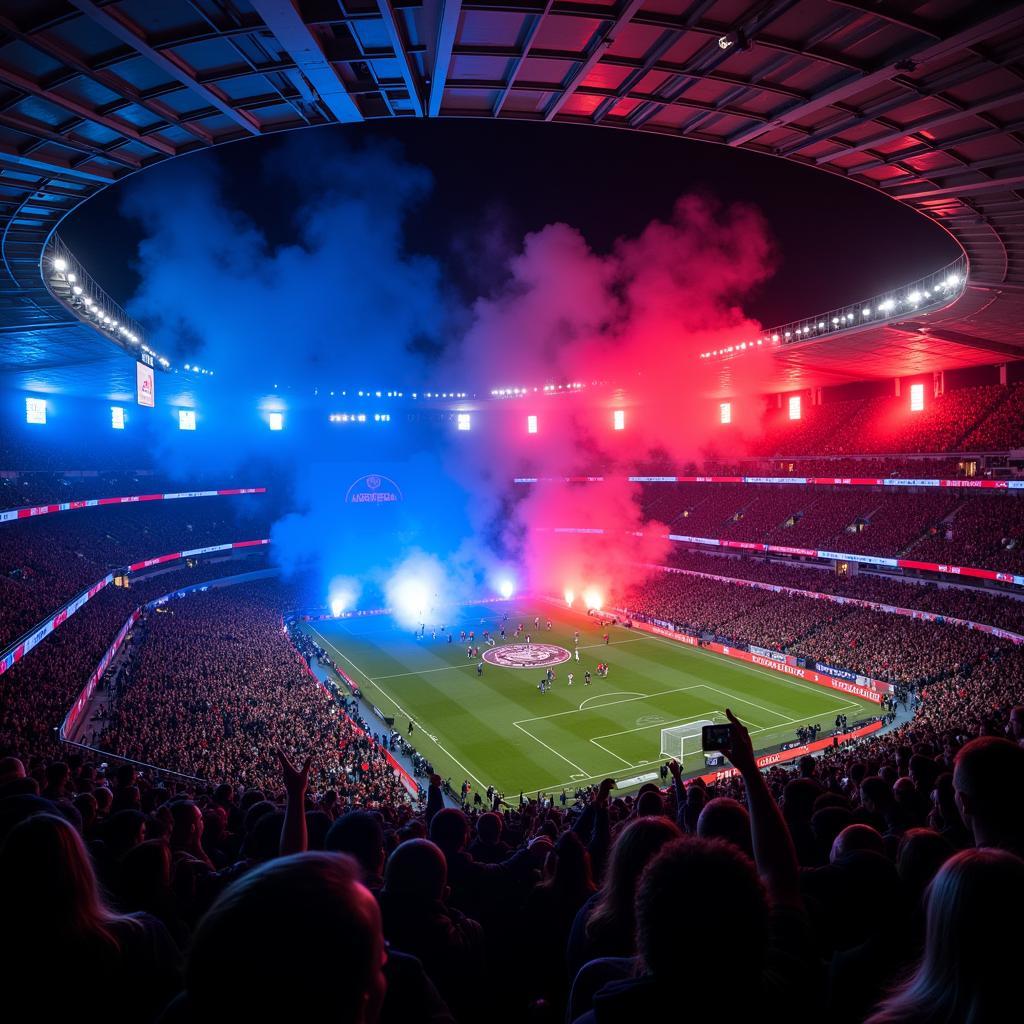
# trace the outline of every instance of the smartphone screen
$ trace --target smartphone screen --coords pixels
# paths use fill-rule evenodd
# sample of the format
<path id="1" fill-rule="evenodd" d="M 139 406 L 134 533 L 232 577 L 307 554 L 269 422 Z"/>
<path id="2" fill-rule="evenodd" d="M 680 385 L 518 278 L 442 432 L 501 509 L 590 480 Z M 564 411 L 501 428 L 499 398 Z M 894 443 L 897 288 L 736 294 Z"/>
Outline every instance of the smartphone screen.
<path id="1" fill-rule="evenodd" d="M 731 725 L 722 725 L 702 726 L 702 749 L 706 751 L 720 751 L 730 745 L 731 735 Z"/>

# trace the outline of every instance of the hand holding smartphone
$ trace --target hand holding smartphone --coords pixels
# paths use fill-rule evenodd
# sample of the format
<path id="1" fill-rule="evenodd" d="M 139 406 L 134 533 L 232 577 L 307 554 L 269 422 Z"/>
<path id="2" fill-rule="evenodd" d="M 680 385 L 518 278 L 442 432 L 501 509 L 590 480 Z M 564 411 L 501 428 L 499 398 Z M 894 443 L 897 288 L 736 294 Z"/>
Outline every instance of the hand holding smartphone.
<path id="1" fill-rule="evenodd" d="M 725 752 L 730 748 L 732 737 L 732 725 L 727 724 L 723 725 L 702 726 L 702 750 L 707 751 Z"/>

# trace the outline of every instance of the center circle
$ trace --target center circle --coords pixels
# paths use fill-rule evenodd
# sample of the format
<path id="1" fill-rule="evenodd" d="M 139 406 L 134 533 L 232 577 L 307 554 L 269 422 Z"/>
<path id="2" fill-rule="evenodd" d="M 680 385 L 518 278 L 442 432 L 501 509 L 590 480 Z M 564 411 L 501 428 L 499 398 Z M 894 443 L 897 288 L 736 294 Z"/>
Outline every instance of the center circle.
<path id="1" fill-rule="evenodd" d="M 491 648 L 483 652 L 483 657 L 488 663 L 502 667 L 520 669 L 545 668 L 565 662 L 571 658 L 570 652 L 563 647 L 549 644 L 513 644 Z"/>

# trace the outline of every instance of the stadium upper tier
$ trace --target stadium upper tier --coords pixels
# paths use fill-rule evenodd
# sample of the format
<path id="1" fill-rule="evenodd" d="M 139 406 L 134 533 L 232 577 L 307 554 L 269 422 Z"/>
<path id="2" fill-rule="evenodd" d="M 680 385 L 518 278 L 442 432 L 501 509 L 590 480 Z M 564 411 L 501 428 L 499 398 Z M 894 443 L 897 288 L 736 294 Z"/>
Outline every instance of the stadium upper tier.
<path id="1" fill-rule="evenodd" d="M 947 488 L 930 492 L 864 488 L 749 487 L 742 484 L 644 484 L 642 497 L 645 517 L 667 525 L 673 534 L 810 549 L 816 549 L 978 567 L 1019 574 L 1024 573 L 1024 497 L 1008 493 L 967 495 Z"/>
<path id="2" fill-rule="evenodd" d="M 401 117 L 481 117 L 627 128 L 741 148 L 842 175 L 904 203 L 944 227 L 968 257 L 966 288 L 953 305 L 925 316 L 923 305 L 875 327 L 824 333 L 825 339 L 779 347 L 766 391 L 812 386 L 860 377 L 893 376 L 1020 357 L 1024 279 L 1019 237 L 1022 210 L 1024 89 L 1014 66 L 1021 54 L 1019 4 L 954 0 L 935 12 L 908 13 L 814 0 L 733 3 L 635 2 L 617 5 L 431 0 L 413 8 L 381 2 L 361 9 L 260 0 L 201 15 L 190 4 L 56 2 L 13 5 L 0 21 L 0 222 L 0 366 L 28 382 L 43 373 L 54 386 L 106 393 L 132 369 L 45 288 L 40 272 L 45 243 L 61 219 L 89 196 L 154 163 L 205 147 L 299 127 Z M 61 367 L 49 366 L 45 354 L 60 348 Z M 727 372 L 717 390 L 729 392 Z"/>
<path id="3" fill-rule="evenodd" d="M 251 499 L 241 506 L 226 501 L 156 504 L 149 503 L 87 509 L 73 516 L 46 516 L 0 527 L 0 647 L 16 639 L 42 621 L 44 617 L 113 570 L 164 554 L 268 536 L 270 517 Z"/>

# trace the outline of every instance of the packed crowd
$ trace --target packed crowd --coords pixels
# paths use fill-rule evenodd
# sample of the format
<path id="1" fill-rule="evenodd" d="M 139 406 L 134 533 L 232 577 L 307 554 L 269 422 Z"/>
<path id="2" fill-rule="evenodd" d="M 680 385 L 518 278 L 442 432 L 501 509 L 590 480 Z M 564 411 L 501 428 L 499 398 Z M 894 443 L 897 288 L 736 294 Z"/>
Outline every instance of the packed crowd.
<path id="1" fill-rule="evenodd" d="M 673 1017 L 683 1000 L 690 1014 L 711 1019 L 781 1019 L 809 1001 L 830 1021 L 881 1024 L 999 1020 L 1015 1002 L 1021 943 L 1017 927 L 1024 910 L 1024 708 L 1019 664 L 1015 673 L 979 679 L 969 692 L 925 692 L 915 721 L 891 734 L 761 773 L 747 731 L 734 717 L 724 750 L 736 773 L 686 784 L 673 761 L 666 791 L 648 783 L 635 795 L 618 796 L 610 779 L 580 792 L 571 807 L 547 801 L 479 813 L 444 807 L 436 775 L 423 805 L 349 806 L 319 780 L 321 749 L 260 750 L 268 769 L 260 787 L 164 780 L 74 756 L 56 760 L 28 754 L 0 758 L 0 894 L 5 910 L 2 959 L 19 989 L 45 994 L 45 1013 L 61 1020 L 95 999 L 107 1021 L 333 1020 L 351 1024 L 398 1021 L 617 1024 Z M 495 990 L 498 973 L 515 981 Z"/>
<path id="2" fill-rule="evenodd" d="M 269 525 L 261 495 L 251 495 L 97 507 L 0 525 L 0 646 L 14 641 L 74 596 L 112 571 L 148 557 L 240 540 L 267 538 Z"/>
<path id="3" fill-rule="evenodd" d="M 128 590 L 109 586 L 64 623 L 37 647 L 0 677 L 0 748 L 53 754 L 60 749 L 56 730 L 117 633 L 136 607 L 180 587 L 266 566 L 265 552 L 256 550 L 244 559 L 202 563 L 192 568 L 180 563 L 179 568 L 134 582 Z"/>
<path id="4" fill-rule="evenodd" d="M 811 567 L 800 563 L 734 554 L 712 554 L 680 545 L 672 549 L 668 564 L 674 567 L 733 579 L 754 581 L 862 601 L 869 601 L 895 607 L 921 611 L 999 627 L 1024 635 L 1024 600 L 1015 599 L 1013 594 L 1001 593 L 957 583 L 935 583 L 901 579 L 868 571 L 842 575 L 825 566 Z"/>
<path id="5" fill-rule="evenodd" d="M 1017 491 L 962 494 L 952 489 L 911 491 L 844 486 L 836 487 L 750 484 L 650 483 L 642 485 L 639 497 L 645 519 L 666 525 L 678 535 L 893 557 L 898 556 L 1019 572 L 1024 566 L 1024 502 Z"/>
<path id="6" fill-rule="evenodd" d="M 917 560 L 985 567 L 1019 574 L 1024 572 L 1024 504 L 1007 495 L 997 495 L 987 500 L 974 496 L 963 502 L 949 521 L 935 528 L 908 550 L 907 557 Z"/>
<path id="7" fill-rule="evenodd" d="M 263 788 L 278 773 L 274 749 L 296 756 L 299 751 L 317 750 L 317 787 L 334 789 L 343 803 L 371 804 L 400 801 L 403 791 L 390 764 L 374 743 L 314 677 L 293 646 L 281 619 L 277 581 L 261 581 L 193 595 L 155 610 L 138 628 L 144 633 L 128 679 L 111 697 L 108 716 L 98 742 L 99 748 L 124 757 L 204 779 L 227 779 L 246 788 Z"/>
<path id="8" fill-rule="evenodd" d="M 805 597 L 685 574 L 658 572 L 623 597 L 623 605 L 633 614 L 669 622 L 679 631 L 735 646 L 754 645 L 788 653 L 811 664 L 817 661 L 882 681 L 917 686 L 964 672 L 1010 652 L 1012 644 L 983 632 Z"/>

